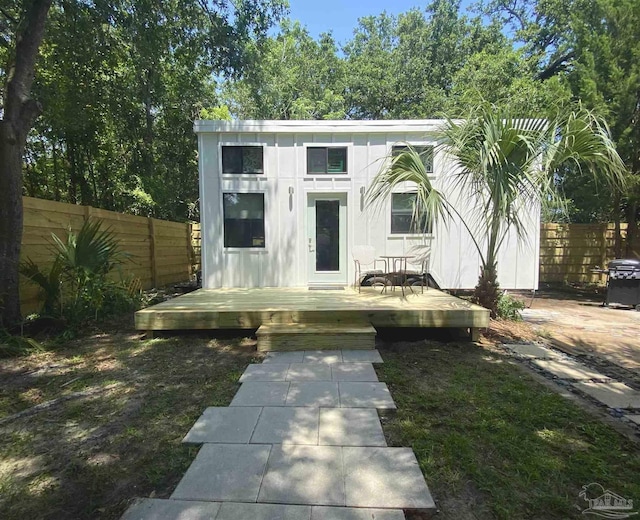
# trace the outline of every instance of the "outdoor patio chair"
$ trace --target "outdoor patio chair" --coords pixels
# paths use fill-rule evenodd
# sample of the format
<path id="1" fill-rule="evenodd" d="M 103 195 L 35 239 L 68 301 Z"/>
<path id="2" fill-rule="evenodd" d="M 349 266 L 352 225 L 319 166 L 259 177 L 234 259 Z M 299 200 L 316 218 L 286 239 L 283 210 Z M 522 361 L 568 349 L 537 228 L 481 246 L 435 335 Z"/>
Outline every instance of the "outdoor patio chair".
<path id="1" fill-rule="evenodd" d="M 384 271 L 375 267 L 379 263 L 384 265 L 384 260 L 376 259 L 375 248 L 371 246 L 354 246 L 352 249 L 352 256 L 355 266 L 355 284 L 360 292 L 363 280 L 369 275 L 377 275 L 382 276 Z"/>

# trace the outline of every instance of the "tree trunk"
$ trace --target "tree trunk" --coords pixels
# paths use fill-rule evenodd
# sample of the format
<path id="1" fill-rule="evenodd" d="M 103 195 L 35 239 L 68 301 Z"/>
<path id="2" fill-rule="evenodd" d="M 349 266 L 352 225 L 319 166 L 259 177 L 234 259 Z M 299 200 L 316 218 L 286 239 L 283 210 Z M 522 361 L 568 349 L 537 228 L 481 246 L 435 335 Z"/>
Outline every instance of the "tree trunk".
<path id="1" fill-rule="evenodd" d="M 498 317 L 498 303 L 500 296 L 500 292 L 499 285 L 497 281 L 497 268 L 494 262 L 494 264 L 483 267 L 473 296 L 474 302 L 490 310 L 492 319 Z"/>
<path id="2" fill-rule="evenodd" d="M 35 73 L 35 63 L 43 36 L 47 16 L 52 0 L 33 0 L 16 30 L 15 47 L 10 57 L 7 69 L 2 118 L 0 122 L 0 309 L 0 327 L 10 327 L 19 322 L 21 318 L 19 292 L 19 265 L 23 223 L 22 190 L 22 161 L 27 135 L 40 111 L 39 105 L 29 97 Z"/>
<path id="3" fill-rule="evenodd" d="M 20 321 L 19 278 L 18 269 L 22 237 L 23 219 L 22 188 L 22 165 L 23 145 L 9 121 L 0 121 L 0 272 L 0 327 L 8 327 Z"/>

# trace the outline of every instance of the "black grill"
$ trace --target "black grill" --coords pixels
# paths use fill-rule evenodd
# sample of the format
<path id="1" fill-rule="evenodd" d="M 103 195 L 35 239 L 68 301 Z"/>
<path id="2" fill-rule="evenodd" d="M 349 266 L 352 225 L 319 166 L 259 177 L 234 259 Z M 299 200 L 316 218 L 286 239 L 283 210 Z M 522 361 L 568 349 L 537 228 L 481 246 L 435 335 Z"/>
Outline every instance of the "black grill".
<path id="1" fill-rule="evenodd" d="M 607 267 L 608 277 L 606 306 L 612 303 L 633 306 L 640 311 L 640 260 L 636 259 L 618 259 L 610 262 Z"/>

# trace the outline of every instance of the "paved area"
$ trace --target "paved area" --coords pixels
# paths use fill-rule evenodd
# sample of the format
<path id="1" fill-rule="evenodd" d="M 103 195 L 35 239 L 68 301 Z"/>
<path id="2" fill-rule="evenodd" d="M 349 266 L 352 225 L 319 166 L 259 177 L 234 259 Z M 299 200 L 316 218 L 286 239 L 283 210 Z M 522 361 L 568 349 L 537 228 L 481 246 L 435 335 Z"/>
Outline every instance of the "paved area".
<path id="1" fill-rule="evenodd" d="M 378 351 L 303 351 L 270 353 L 263 364 L 249 365 L 240 379 L 242 384 L 229 407 L 208 407 L 184 437 L 183 442 L 202 445 L 196 457 L 169 499 L 141 499 L 129 508 L 121 520 L 223 520 L 246 519 L 269 520 L 399 520 L 404 518 L 403 509 L 435 511 L 435 506 L 412 449 L 387 446 L 377 411 L 394 409 L 395 405 L 385 383 L 379 382 L 372 363 L 382 362 Z"/>
<path id="2" fill-rule="evenodd" d="M 543 345 L 529 343 L 527 344 L 504 344 L 503 346 L 514 355 L 529 363 L 532 368 L 538 369 L 548 376 L 569 387 L 583 396 L 609 408 L 613 415 L 622 417 L 631 424 L 636 425 L 640 424 L 640 391 L 635 389 L 584 364 L 564 353 Z"/>
<path id="3" fill-rule="evenodd" d="M 629 370 L 636 371 L 640 369 L 640 313 L 631 308 L 612 304 L 609 308 L 601 306 L 605 298 L 606 289 L 599 295 L 583 295 L 549 291 L 543 291 L 533 300 L 531 307 L 523 312 L 523 319 L 532 325 L 535 330 L 548 338 L 564 351 L 573 355 L 597 357 Z M 522 294 L 529 304 L 530 295 Z"/>

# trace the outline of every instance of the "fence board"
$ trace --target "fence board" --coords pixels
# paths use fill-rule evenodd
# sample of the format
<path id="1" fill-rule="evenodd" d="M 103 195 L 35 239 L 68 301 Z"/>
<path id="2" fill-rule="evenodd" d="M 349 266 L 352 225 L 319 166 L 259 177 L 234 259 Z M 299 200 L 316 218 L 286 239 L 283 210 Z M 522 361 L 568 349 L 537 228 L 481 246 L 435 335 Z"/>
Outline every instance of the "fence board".
<path id="1" fill-rule="evenodd" d="M 138 277 L 145 289 L 153 286 L 154 277 L 152 271 L 155 263 L 157 270 L 155 280 L 159 286 L 189 280 L 194 265 L 199 265 L 199 256 L 195 258 L 191 235 L 192 225 L 124 214 L 96 208 L 27 197 L 23 197 L 24 220 L 21 256 L 23 260 L 30 258 L 45 270 L 53 260 L 52 232 L 62 240 L 66 240 L 68 230 L 79 231 L 86 218 L 99 219 L 114 233 L 121 247 L 129 256 L 120 270 L 124 277 Z M 20 282 L 22 312 L 27 313 L 36 311 L 40 308 L 39 288 L 22 278 Z"/>

